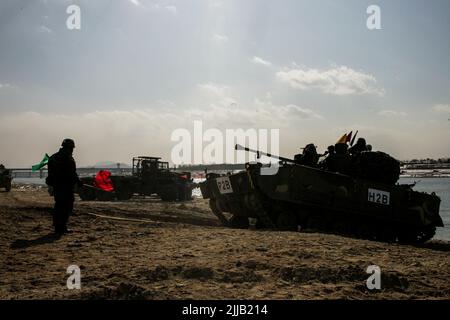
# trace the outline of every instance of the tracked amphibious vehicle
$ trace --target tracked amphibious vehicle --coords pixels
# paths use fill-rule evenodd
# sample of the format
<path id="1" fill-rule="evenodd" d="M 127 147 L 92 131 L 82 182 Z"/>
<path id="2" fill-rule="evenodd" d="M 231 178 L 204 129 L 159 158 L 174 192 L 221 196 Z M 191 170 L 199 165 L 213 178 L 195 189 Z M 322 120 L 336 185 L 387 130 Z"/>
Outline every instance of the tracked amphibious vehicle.
<path id="1" fill-rule="evenodd" d="M 237 173 L 225 175 L 209 173 L 206 180 L 200 184 L 203 197 L 209 199 L 211 210 L 225 226 L 240 228 L 249 228 L 249 219 L 256 222 L 256 227 L 283 230 L 303 230 L 334 233 L 360 238 L 390 242 L 418 243 L 427 241 L 434 236 L 436 227 L 443 227 L 443 222 L 439 214 L 440 199 L 437 195 L 413 191 L 413 185 L 396 184 L 400 170 L 398 162 L 387 154 L 380 152 L 363 152 L 354 164 L 355 168 L 350 175 L 298 164 L 293 160 L 256 151 L 236 145 L 236 149 L 254 152 L 277 158 L 279 162 L 278 170 L 267 170 L 266 165 L 259 163 L 248 163 L 245 170 Z"/>

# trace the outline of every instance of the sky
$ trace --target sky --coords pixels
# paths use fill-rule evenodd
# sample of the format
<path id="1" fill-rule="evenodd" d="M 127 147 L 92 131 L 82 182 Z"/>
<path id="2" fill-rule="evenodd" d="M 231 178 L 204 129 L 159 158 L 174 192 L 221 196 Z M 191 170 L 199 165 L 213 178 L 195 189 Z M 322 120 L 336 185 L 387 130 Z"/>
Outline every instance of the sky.
<path id="1" fill-rule="evenodd" d="M 259 0 L 110 0 L 82 1 L 48 0 L 0 0 L 0 162 L 10 167 L 27 167 L 40 161 L 44 154 L 56 152 L 63 138 L 72 137 L 77 145 L 74 155 L 79 167 L 105 161 L 130 162 L 134 155 L 160 156 L 169 161 L 175 142 L 170 139 L 174 130 L 185 128 L 193 133 L 193 121 L 202 121 L 203 129 L 279 129 L 281 154 L 292 158 L 305 144 L 313 142 L 322 151 L 346 132 L 357 130 L 375 150 L 384 151 L 399 159 L 450 157 L 450 0 L 345 1 Z M 81 29 L 67 29 L 67 7 L 73 4 L 80 7 Z M 381 29 L 369 30 L 366 23 L 369 15 L 366 10 L 371 4 L 380 7 Z"/>

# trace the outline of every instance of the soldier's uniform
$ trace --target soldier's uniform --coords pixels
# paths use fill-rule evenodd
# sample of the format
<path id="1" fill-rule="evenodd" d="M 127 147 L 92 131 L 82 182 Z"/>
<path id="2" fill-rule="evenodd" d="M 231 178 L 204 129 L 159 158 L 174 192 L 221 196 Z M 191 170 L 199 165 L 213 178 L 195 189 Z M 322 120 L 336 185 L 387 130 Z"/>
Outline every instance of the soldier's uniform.
<path id="1" fill-rule="evenodd" d="M 75 145 L 72 139 L 65 139 L 62 144 L 62 148 L 50 157 L 48 163 L 48 175 L 46 182 L 49 186 L 53 187 L 53 193 L 55 202 L 53 216 L 53 225 L 55 229 L 55 233 L 60 234 L 68 232 L 67 225 L 69 217 L 73 210 L 74 196 L 74 188 L 76 185 L 81 183 L 76 172 L 76 164 L 74 159 L 72 156 L 73 149 Z"/>
<path id="2" fill-rule="evenodd" d="M 316 147 L 314 144 L 310 144 L 306 145 L 303 151 L 303 161 L 305 165 L 315 167 L 317 166 L 319 158 Z"/>
<path id="3" fill-rule="evenodd" d="M 352 170 L 351 158 L 349 154 L 348 153 L 348 147 L 346 143 L 339 143 L 335 145 L 335 153 L 328 163 L 328 170 L 335 172 L 338 172 L 346 175 L 351 174 Z"/>
<path id="4" fill-rule="evenodd" d="M 326 158 L 322 160 L 319 164 L 319 167 L 325 170 L 333 171 L 330 169 L 333 165 L 335 156 L 335 146 L 333 145 L 329 146 L 328 145 L 327 151 L 321 156 L 325 156 L 326 154 Z"/>
<path id="5" fill-rule="evenodd" d="M 319 158 L 316 148 L 314 144 L 308 144 L 303 149 L 303 153 L 301 154 L 296 154 L 294 157 L 294 161 L 299 164 L 313 167 L 317 166 Z"/>
<path id="6" fill-rule="evenodd" d="M 358 139 L 355 145 L 353 146 L 348 150 L 351 155 L 356 155 L 364 151 L 367 151 L 367 147 L 366 142 L 364 138 L 358 138 Z"/>
<path id="7" fill-rule="evenodd" d="M 302 154 L 296 154 L 294 157 L 294 162 L 298 164 L 302 164 L 302 160 L 303 156 Z"/>

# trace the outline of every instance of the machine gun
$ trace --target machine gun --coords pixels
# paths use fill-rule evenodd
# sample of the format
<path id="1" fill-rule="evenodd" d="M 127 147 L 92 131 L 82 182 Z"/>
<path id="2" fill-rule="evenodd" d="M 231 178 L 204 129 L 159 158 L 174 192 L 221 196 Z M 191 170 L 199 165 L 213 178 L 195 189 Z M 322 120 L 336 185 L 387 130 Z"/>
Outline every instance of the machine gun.
<path id="1" fill-rule="evenodd" d="M 235 145 L 235 150 L 243 150 L 249 152 L 256 153 L 257 155 L 258 160 L 262 154 L 263 155 L 272 158 L 277 159 L 283 162 L 291 163 L 295 164 L 296 163 L 294 160 L 276 155 L 271 155 L 273 154 L 263 152 L 258 150 L 253 150 L 247 147 L 244 147 L 238 144 Z"/>

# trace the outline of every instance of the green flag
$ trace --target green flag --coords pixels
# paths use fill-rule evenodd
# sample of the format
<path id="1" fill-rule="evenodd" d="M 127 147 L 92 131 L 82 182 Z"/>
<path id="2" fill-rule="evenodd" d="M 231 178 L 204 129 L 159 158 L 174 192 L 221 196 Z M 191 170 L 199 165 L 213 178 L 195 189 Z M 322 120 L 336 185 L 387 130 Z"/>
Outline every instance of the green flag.
<path id="1" fill-rule="evenodd" d="M 32 166 L 32 171 L 34 172 L 41 169 L 42 168 L 47 165 L 49 158 L 48 154 L 46 153 L 44 157 L 40 163 Z"/>

